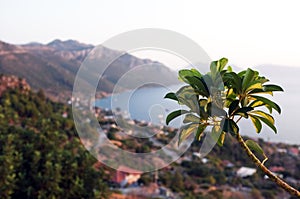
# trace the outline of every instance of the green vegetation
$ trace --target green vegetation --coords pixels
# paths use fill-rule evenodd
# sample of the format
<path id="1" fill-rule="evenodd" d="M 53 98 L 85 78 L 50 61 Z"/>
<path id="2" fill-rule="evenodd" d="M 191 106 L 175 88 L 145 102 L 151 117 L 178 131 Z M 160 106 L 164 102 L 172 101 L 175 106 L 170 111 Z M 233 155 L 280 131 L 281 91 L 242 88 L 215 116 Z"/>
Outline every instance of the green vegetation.
<path id="1" fill-rule="evenodd" d="M 274 118 L 271 115 L 273 110 L 281 112 L 280 106 L 262 95 L 268 94 L 272 95 L 275 91 L 284 91 L 280 86 L 270 84 L 266 84 L 269 80 L 258 74 L 260 73 L 249 68 L 238 73 L 234 72 L 230 66 L 225 69 L 228 61 L 225 57 L 217 61 L 213 61 L 210 66 L 210 72 L 203 75 L 195 69 L 187 70 L 187 69 L 179 71 L 179 79 L 188 84 L 182 87 L 175 93 L 168 93 L 165 97 L 176 101 L 180 104 L 186 105 L 190 110 L 178 110 L 169 114 L 166 120 L 167 124 L 177 117 L 183 115 L 185 116 L 183 121 L 186 125 L 181 128 L 178 145 L 185 139 L 194 133 L 196 139 L 200 140 L 204 133 L 205 129 L 211 128 L 211 135 L 216 141 L 219 146 L 223 146 L 224 142 L 226 136 L 231 135 L 237 140 L 245 152 L 258 167 L 272 180 L 292 195 L 300 197 L 300 192 L 286 183 L 264 166 L 265 161 L 268 159 L 259 144 L 252 140 L 244 140 L 240 134 L 238 123 L 242 118 L 251 120 L 258 134 L 262 128 L 262 123 L 268 126 L 277 134 Z M 255 156 L 260 155 L 261 160 Z"/>
<path id="2" fill-rule="evenodd" d="M 70 107 L 60 103 L 56 103 L 46 98 L 42 90 L 35 93 L 28 90 L 24 91 L 21 86 L 17 86 L 12 89 L 1 92 L 0 105 L 0 198 L 111 198 L 111 192 L 107 186 L 118 187 L 112 180 L 114 176 L 114 172 L 106 167 L 97 165 L 97 160 L 87 152 L 76 135 Z M 243 194 L 256 198 L 275 198 L 284 193 L 270 180 L 264 178 L 264 172 L 258 172 L 251 176 L 243 178 L 236 175 L 236 171 L 243 166 L 251 167 L 251 161 L 239 151 L 238 143 L 234 136 L 227 135 L 222 147 L 215 147 L 207 157 L 208 161 L 204 163 L 202 159 L 194 155 L 193 152 L 199 152 L 199 146 L 205 139 L 195 140 L 191 147 L 180 160 L 154 173 L 144 173 L 138 183 L 144 187 L 151 186 L 155 182 L 181 197 L 190 199 L 201 198 L 243 198 Z M 257 142 L 270 158 L 264 165 L 284 167 L 286 169 L 278 172 L 285 178 L 295 179 L 295 182 L 289 182 L 297 187 L 300 177 L 300 164 L 292 164 L 300 161 L 299 157 L 288 153 L 276 153 L 276 148 L 287 149 L 299 147 L 282 144 L 272 144 L 259 139 Z M 147 139 L 124 136 L 121 129 L 117 126 L 113 120 L 106 120 L 104 116 L 112 113 L 99 111 L 99 123 L 107 126 L 107 135 L 109 139 L 114 140 L 118 147 L 128 151 L 141 153 L 159 149 L 161 147 Z M 178 130 L 170 127 L 162 127 L 160 134 L 156 136 L 157 140 L 163 143 L 169 143 Z M 235 164 L 231 167 L 227 167 L 223 160 Z M 150 127 L 158 130 L 158 127 L 152 126 Z M 119 192 L 116 188 L 112 192 Z"/>
<path id="3" fill-rule="evenodd" d="M 75 134 L 74 122 L 72 121 L 70 108 L 62 104 L 52 102 L 47 99 L 42 91 L 35 93 L 31 92 L 23 93 L 17 90 L 8 90 L 3 93 L 0 100 L 0 160 L 1 164 L 0 171 L 0 198 L 70 198 L 107 198 L 109 194 L 108 188 L 105 182 L 108 177 L 104 172 L 103 168 L 96 168 L 94 164 L 98 161 L 85 150 L 79 139 Z"/>

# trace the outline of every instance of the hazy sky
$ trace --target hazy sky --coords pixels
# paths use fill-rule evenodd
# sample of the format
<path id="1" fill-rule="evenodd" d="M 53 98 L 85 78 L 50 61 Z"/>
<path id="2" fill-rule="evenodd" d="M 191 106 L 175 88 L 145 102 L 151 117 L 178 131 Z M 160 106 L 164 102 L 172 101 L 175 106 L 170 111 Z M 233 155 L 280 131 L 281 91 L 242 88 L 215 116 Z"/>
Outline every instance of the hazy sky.
<path id="1" fill-rule="evenodd" d="M 76 1 L 58 0 L 45 1 L 33 0 L 0 0 L 0 40 L 15 44 L 26 43 L 33 41 L 45 43 L 57 38 L 62 39 L 74 39 L 86 43 L 99 44 L 109 38 L 122 32 L 140 28 L 160 28 L 169 29 L 183 34 L 192 39 L 202 46 L 212 59 L 217 59 L 224 56 L 229 58 L 231 62 L 242 67 L 250 67 L 267 63 L 294 66 L 300 66 L 300 30 L 299 25 L 300 15 L 298 1 L 250 1 L 246 3 L 241 1 L 211 1 L 189 0 L 185 1 L 167 0 L 153 0 L 149 1 L 137 0 Z"/>

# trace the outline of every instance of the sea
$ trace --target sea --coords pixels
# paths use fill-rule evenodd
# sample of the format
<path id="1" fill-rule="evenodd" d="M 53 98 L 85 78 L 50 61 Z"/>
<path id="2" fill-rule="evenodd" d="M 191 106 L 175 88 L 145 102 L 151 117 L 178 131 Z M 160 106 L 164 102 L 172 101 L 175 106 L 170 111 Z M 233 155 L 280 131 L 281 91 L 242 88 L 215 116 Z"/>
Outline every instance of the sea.
<path id="1" fill-rule="evenodd" d="M 152 123 L 158 125 L 166 125 L 165 120 L 167 115 L 174 110 L 185 108 L 181 106 L 175 101 L 168 99 L 164 99 L 164 96 L 169 92 L 175 92 L 183 85 L 175 85 L 171 86 L 151 87 L 145 87 L 134 90 L 112 95 L 110 96 L 96 101 L 96 105 L 102 108 L 121 111 L 124 117 Z M 282 110 L 282 114 L 278 114 L 275 110 L 273 113 L 275 120 L 275 125 L 277 128 L 277 134 L 264 125 L 261 133 L 257 134 L 250 120 L 241 120 L 239 123 L 240 133 L 254 138 L 261 138 L 266 141 L 287 143 L 300 145 L 300 120 L 298 119 L 300 107 L 300 85 L 296 79 L 285 79 L 282 81 L 281 75 L 273 82 L 278 82 L 284 88 L 285 92 L 275 93 L 274 96 L 266 96 L 279 104 Z M 182 123 L 180 117 L 168 125 L 179 128 Z"/>

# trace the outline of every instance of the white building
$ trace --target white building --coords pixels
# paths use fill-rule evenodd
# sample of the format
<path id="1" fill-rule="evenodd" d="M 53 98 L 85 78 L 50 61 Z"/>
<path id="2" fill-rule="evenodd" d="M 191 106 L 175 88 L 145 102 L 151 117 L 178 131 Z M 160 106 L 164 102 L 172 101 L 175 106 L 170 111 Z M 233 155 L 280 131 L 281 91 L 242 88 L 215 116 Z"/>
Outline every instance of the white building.
<path id="1" fill-rule="evenodd" d="M 255 172 L 256 174 L 256 169 L 254 168 L 245 167 L 241 167 L 241 168 L 237 170 L 237 176 L 240 177 L 244 178 L 245 177 L 252 176 Z"/>

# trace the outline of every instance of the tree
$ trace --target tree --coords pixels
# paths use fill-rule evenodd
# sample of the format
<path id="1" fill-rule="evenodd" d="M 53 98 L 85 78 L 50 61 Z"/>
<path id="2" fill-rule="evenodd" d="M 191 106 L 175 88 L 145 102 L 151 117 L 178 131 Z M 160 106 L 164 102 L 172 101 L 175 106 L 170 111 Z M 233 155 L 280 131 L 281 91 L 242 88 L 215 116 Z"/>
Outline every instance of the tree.
<path id="1" fill-rule="evenodd" d="M 255 127 L 257 133 L 260 133 L 262 129 L 262 123 L 266 125 L 276 133 L 275 120 L 271 114 L 273 110 L 281 112 L 279 105 L 264 96 L 267 94 L 273 95 L 273 92 L 284 90 L 279 86 L 272 84 L 265 84 L 270 81 L 256 71 L 249 68 L 238 73 L 234 72 L 230 66 L 226 67 L 228 61 L 225 57 L 217 61 L 213 61 L 210 66 L 210 71 L 206 74 L 201 74 L 197 69 L 185 69 L 179 71 L 179 79 L 187 84 L 179 89 L 176 93 L 169 93 L 164 97 L 176 101 L 181 105 L 185 105 L 189 110 L 182 109 L 171 112 L 165 120 L 168 125 L 175 117 L 184 116 L 183 125 L 180 131 L 178 144 L 193 134 L 198 141 L 204 136 L 204 131 L 211 129 L 210 136 L 216 141 L 219 146 L 223 146 L 224 141 L 226 136 L 230 135 L 236 138 L 236 139 L 244 151 L 259 168 L 273 181 L 292 195 L 300 197 L 300 192 L 296 189 L 292 187 L 274 174 L 264 165 L 268 158 L 258 143 L 250 139 L 245 141 L 241 135 L 238 124 L 241 119 L 250 119 Z"/>
<path id="2" fill-rule="evenodd" d="M 0 169 L 0 198 L 88 198 L 109 198 L 110 191 L 106 183 L 109 178 L 103 167 L 97 167 L 97 161 L 84 147 L 74 132 L 74 124 L 71 118 L 70 108 L 62 104 L 52 102 L 32 92 L 27 94 L 13 90 L 9 90 L 4 92 L 0 99 L 0 160 L 1 164 Z M 64 118 L 61 114 L 68 110 L 68 118 Z M 20 111 L 17 107 L 25 107 L 27 111 Z M 15 115 L 19 116 L 11 123 L 11 118 Z"/>
<path id="3" fill-rule="evenodd" d="M 173 191 L 180 192 L 184 190 L 184 180 L 181 174 L 181 172 L 180 174 L 177 170 L 174 175 L 174 177 L 171 182 L 170 187 Z"/>

